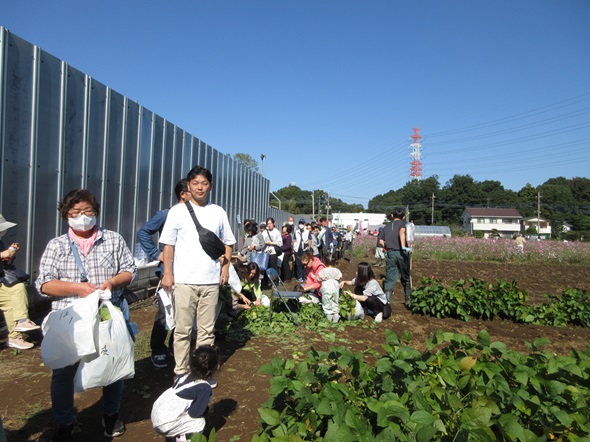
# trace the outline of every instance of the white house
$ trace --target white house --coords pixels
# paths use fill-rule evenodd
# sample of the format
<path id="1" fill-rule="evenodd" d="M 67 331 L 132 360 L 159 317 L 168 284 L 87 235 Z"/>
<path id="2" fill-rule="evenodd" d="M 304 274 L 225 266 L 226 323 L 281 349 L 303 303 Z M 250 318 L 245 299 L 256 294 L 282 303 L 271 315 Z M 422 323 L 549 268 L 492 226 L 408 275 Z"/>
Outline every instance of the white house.
<path id="1" fill-rule="evenodd" d="M 515 234 L 520 233 L 520 221 L 523 219 L 517 209 L 499 208 L 467 208 L 463 214 L 463 226 L 466 232 L 471 235 L 478 231 L 482 232 L 485 238 L 490 237 L 495 230 L 501 237 L 510 238 Z"/>
<path id="2" fill-rule="evenodd" d="M 361 226 L 363 230 L 368 228 L 375 230 L 387 221 L 387 216 L 384 214 L 368 213 L 359 213 L 334 213 L 329 215 L 332 221 L 332 226 L 339 228 L 346 228 L 346 226 L 351 225 L 354 230 L 359 230 L 359 226 Z"/>
<path id="3" fill-rule="evenodd" d="M 522 219 L 523 231 L 525 231 L 532 226 L 536 231 L 538 227 L 537 235 L 544 239 L 550 239 L 551 237 L 552 229 L 550 223 L 546 220 L 536 217 L 528 217 Z"/>

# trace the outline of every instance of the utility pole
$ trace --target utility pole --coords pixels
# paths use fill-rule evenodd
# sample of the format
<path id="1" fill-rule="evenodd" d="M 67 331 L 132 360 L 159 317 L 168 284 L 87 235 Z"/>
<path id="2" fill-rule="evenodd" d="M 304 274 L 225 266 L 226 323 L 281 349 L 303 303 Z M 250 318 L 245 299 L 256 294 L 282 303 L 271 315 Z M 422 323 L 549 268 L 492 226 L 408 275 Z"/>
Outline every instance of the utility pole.
<path id="1" fill-rule="evenodd" d="M 312 220 L 315 220 L 315 198 L 314 191 L 312 191 Z"/>
<path id="2" fill-rule="evenodd" d="M 537 214 L 537 235 L 540 236 L 540 205 L 541 195 L 539 191 L 538 193 L 538 197 Z"/>
<path id="3" fill-rule="evenodd" d="M 265 174 L 265 160 L 266 156 L 265 154 L 261 154 L 260 156 L 262 163 L 262 175 L 264 178 Z"/>
<path id="4" fill-rule="evenodd" d="M 327 194 L 326 212 L 326 218 L 328 221 L 329 217 L 329 210 L 331 209 L 329 199 L 329 194 Z"/>
<path id="5" fill-rule="evenodd" d="M 432 195 L 432 200 L 431 217 L 431 225 L 435 224 L 434 223 L 434 205 L 435 197 L 436 199 L 434 192 Z"/>

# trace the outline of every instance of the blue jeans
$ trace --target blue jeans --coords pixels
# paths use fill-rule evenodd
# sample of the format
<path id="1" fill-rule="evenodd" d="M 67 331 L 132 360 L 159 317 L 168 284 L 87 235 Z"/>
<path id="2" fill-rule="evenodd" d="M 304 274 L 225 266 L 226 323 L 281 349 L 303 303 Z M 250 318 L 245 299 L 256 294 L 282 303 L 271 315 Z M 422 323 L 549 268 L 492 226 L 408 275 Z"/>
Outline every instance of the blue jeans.
<path id="1" fill-rule="evenodd" d="M 74 422 L 76 417 L 76 413 L 74 405 L 74 378 L 80 362 L 74 364 L 60 369 L 53 370 L 51 385 L 51 392 L 52 408 L 57 426 L 60 427 L 66 426 Z M 103 388 L 103 406 L 104 414 L 111 415 L 119 412 L 123 391 L 124 380 L 120 380 Z"/>
<path id="2" fill-rule="evenodd" d="M 51 391 L 52 408 L 55 420 L 58 427 L 68 426 L 74 422 L 76 417 L 76 413 L 74 403 L 74 379 L 80 362 L 74 364 L 60 369 L 52 370 Z M 123 392 L 124 380 L 119 380 L 103 388 L 103 406 L 104 414 L 111 415 L 119 412 Z M 117 300 L 112 300 L 112 303 L 120 308 L 127 322 L 128 328 L 133 337 L 133 323 L 137 329 L 137 324 L 130 322 L 129 309 L 126 298 L 122 297 Z"/>

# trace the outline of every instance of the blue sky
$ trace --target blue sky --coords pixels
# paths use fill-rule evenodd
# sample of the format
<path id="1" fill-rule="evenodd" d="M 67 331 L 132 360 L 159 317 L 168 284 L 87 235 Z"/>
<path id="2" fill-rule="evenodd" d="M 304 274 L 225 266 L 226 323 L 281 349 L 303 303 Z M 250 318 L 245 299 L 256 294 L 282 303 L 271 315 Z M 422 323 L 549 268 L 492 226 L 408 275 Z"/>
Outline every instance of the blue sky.
<path id="1" fill-rule="evenodd" d="M 305 190 L 321 189 L 349 203 L 366 203 L 372 197 L 403 186 L 410 179 L 410 137 L 415 126 L 421 128 L 423 177 L 438 175 L 441 186 L 456 174 L 470 174 L 476 181 L 499 180 L 506 188 L 518 190 L 530 182 L 534 187 L 553 177 L 590 177 L 590 3 L 586 0 L 498 0 L 494 1 L 452 0 L 370 0 L 226 1 L 180 0 L 172 2 L 145 0 L 86 2 L 26 0 L 0 0 L 0 25 L 164 117 L 224 153 L 247 153 L 256 159 L 265 154 L 264 171 L 273 191 L 293 183 Z"/>

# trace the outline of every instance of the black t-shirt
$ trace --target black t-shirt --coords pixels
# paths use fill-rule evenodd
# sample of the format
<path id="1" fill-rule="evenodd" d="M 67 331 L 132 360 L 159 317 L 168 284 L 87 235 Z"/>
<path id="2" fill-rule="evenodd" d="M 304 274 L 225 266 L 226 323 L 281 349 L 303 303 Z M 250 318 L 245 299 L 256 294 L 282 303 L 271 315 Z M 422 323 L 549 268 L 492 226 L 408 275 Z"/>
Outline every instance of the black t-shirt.
<path id="1" fill-rule="evenodd" d="M 399 232 L 403 227 L 405 230 L 405 221 L 401 220 L 395 220 L 384 228 L 379 235 L 379 239 L 384 239 L 385 243 L 386 250 L 401 250 L 402 248 Z"/>

